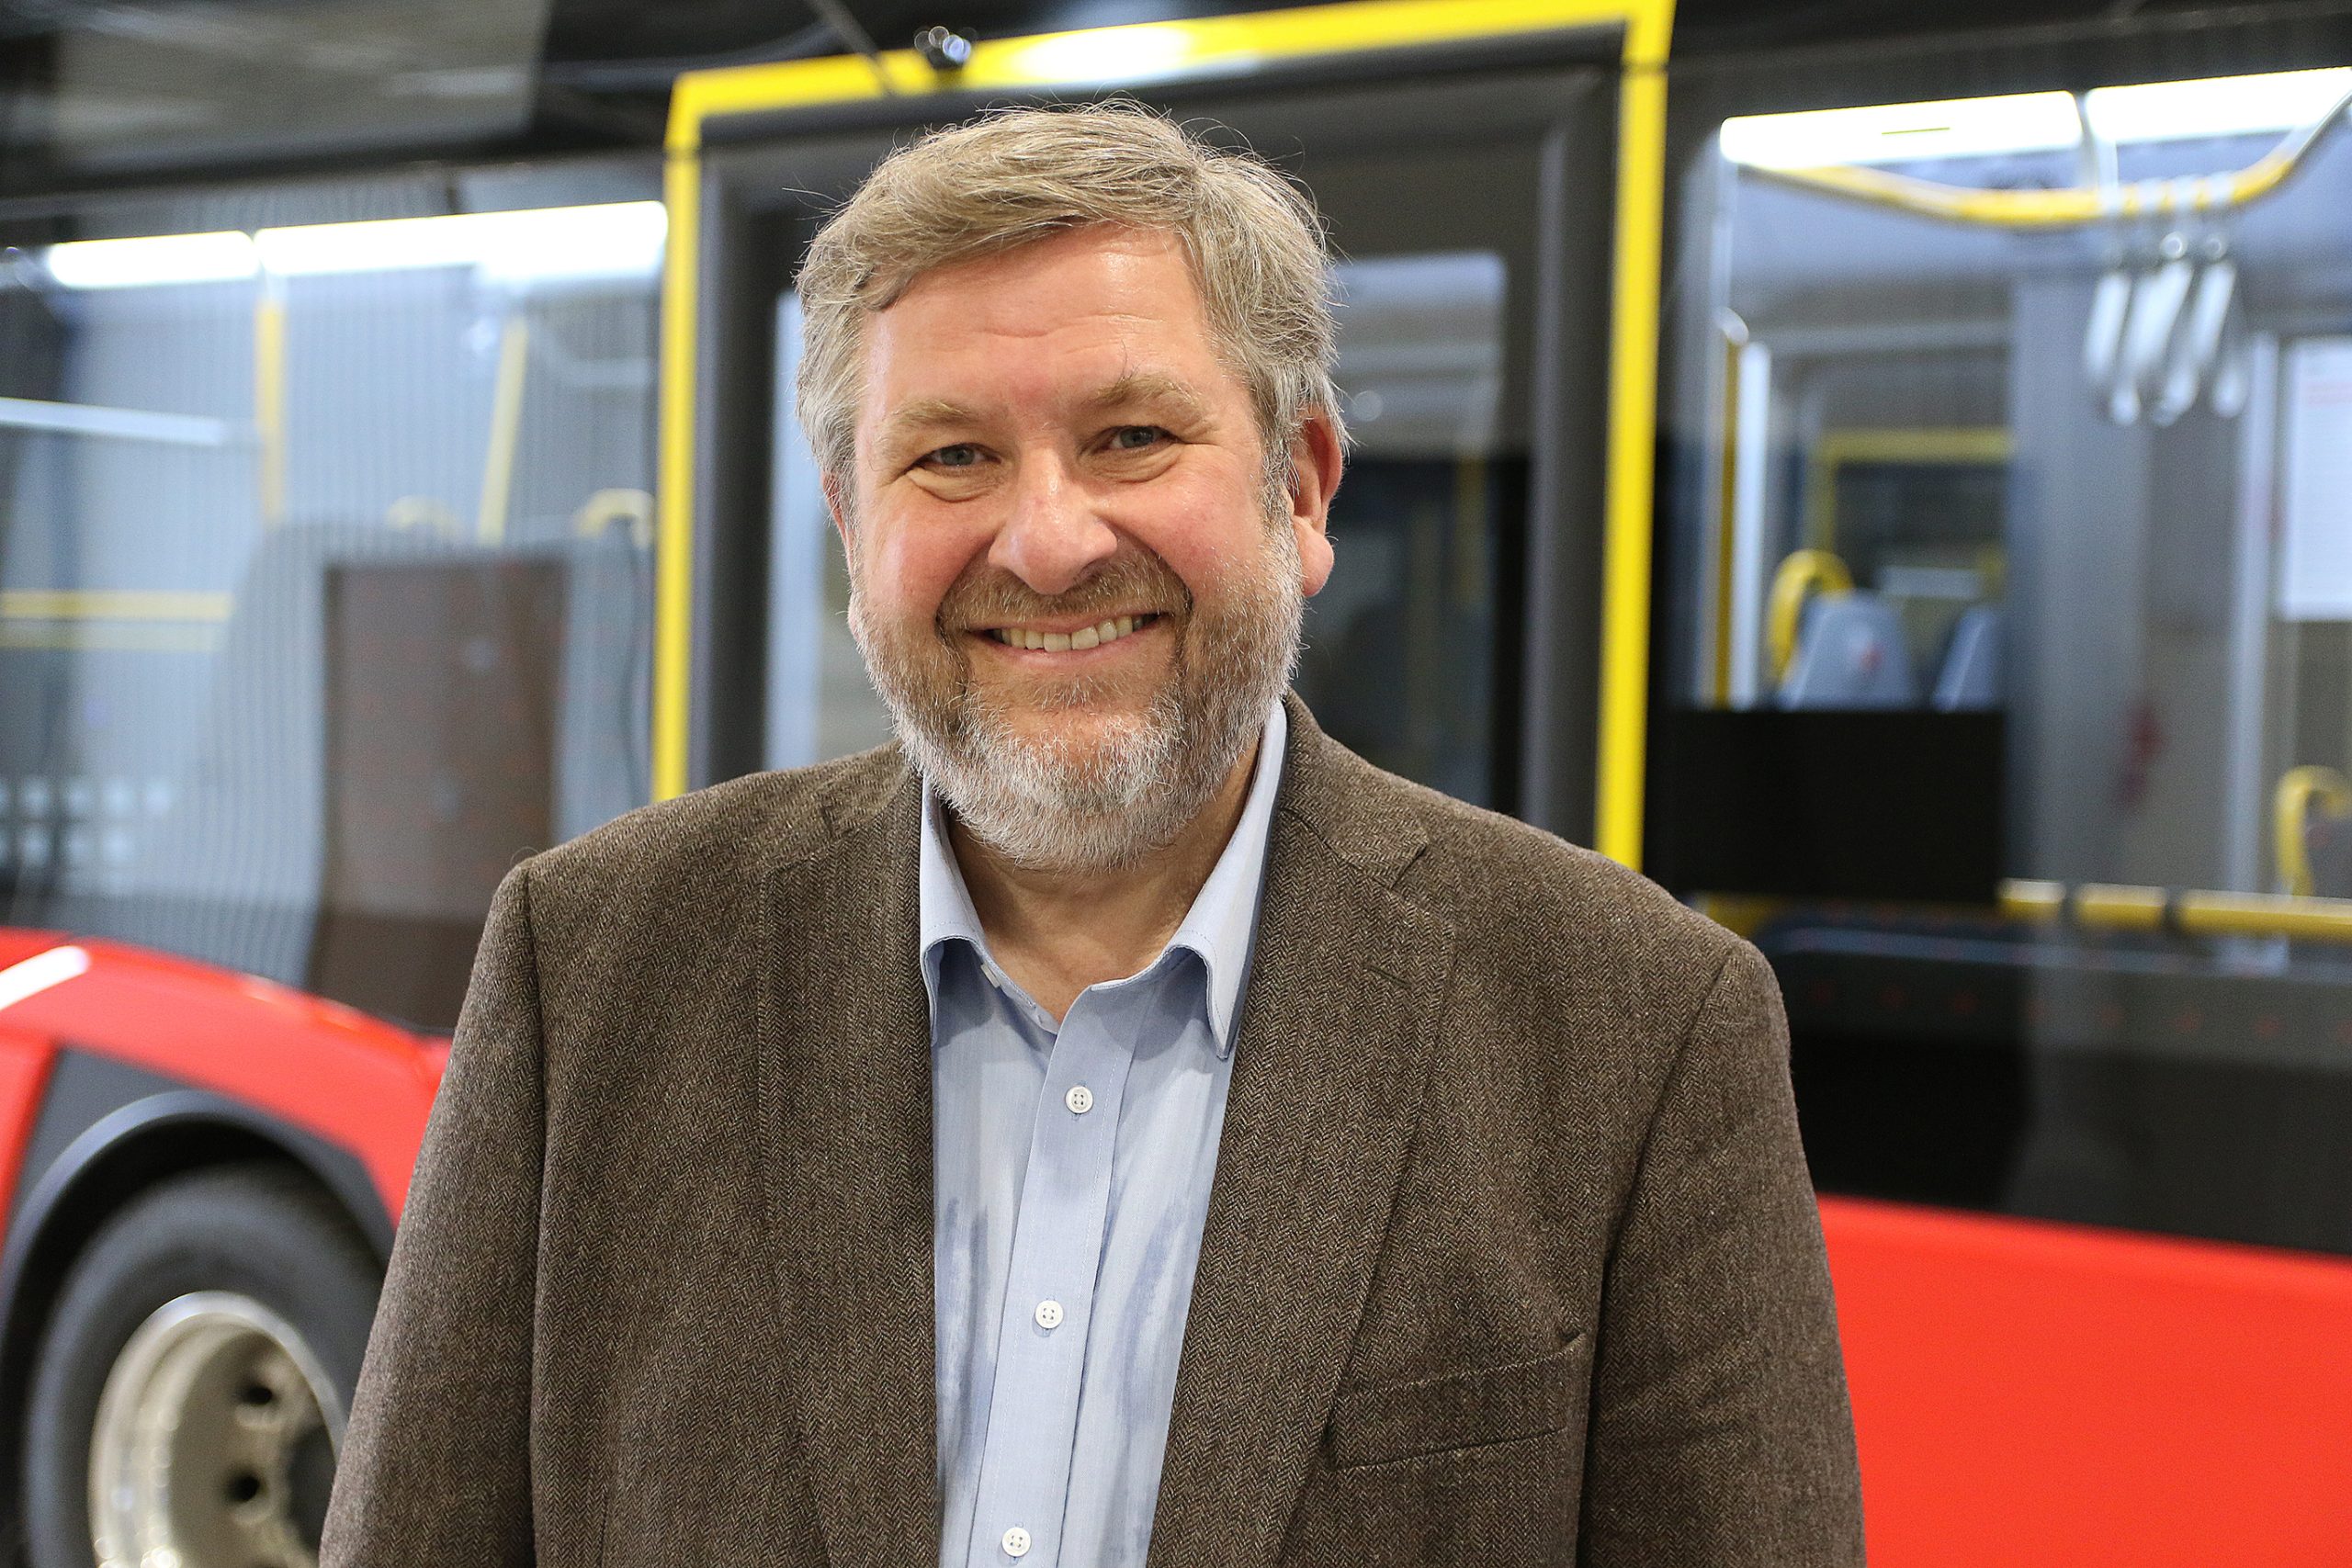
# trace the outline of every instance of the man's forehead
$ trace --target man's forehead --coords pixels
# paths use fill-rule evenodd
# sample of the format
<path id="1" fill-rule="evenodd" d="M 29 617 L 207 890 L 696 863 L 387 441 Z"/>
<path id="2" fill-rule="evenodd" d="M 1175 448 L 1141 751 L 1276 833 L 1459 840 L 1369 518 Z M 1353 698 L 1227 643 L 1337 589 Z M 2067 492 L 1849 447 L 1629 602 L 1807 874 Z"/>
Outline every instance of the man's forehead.
<path id="1" fill-rule="evenodd" d="M 942 265 L 919 276 L 886 307 L 870 317 L 864 335 L 869 372 L 967 355 L 995 355 L 1020 345 L 1035 345 L 1066 355 L 1128 346 L 1164 355 L 1197 347 L 1207 333 L 1206 315 L 1182 250 L 1168 236 L 1124 230 L 1090 229 L 1035 241 L 998 253 Z"/>

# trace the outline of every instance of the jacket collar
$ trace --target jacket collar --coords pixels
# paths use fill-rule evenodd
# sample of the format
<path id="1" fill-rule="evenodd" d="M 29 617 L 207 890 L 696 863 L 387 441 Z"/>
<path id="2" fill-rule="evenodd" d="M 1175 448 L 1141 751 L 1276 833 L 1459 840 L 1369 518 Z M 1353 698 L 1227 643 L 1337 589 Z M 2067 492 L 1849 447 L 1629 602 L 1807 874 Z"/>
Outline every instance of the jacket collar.
<path id="1" fill-rule="evenodd" d="M 1229 1055 L 1233 1043 L 1232 1025 L 1247 972 L 1260 905 L 1264 864 L 1289 726 L 1284 708 L 1273 704 L 1263 727 L 1250 790 L 1233 832 L 1163 952 L 1189 951 L 1199 958 L 1204 972 L 1210 1033 L 1219 1057 Z M 950 843 L 942 800 L 926 780 L 922 787 L 918 854 L 919 947 L 930 1015 L 935 1026 L 943 949 L 949 942 L 963 941 L 989 965 L 994 959 Z"/>

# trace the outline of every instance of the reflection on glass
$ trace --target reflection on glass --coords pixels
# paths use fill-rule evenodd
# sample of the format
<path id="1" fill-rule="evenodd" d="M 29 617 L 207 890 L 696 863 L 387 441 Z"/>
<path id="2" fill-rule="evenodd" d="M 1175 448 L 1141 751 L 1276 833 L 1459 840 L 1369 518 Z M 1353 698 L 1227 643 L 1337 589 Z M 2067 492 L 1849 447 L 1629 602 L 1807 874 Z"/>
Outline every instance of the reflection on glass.
<path id="1" fill-rule="evenodd" d="M 1756 118 L 1730 123 L 1691 179 L 1714 209 L 1680 327 L 1673 685 L 1683 729 L 1754 741 L 1747 755 L 1809 768 L 1747 778 L 1748 839 L 1807 835 L 1805 856 L 1892 861 L 1946 837 L 1966 804 L 1912 776 L 1899 808 L 1803 823 L 1808 802 L 1851 774 L 1901 781 L 1896 749 L 1948 762 L 1981 747 L 2001 791 L 1999 914 L 1917 904 L 1740 906 L 1789 994 L 1809 1143 L 1825 1186 L 2350 1252 L 2352 1244 L 2352 142 L 2340 115 L 2352 71 Z M 1716 882 L 1692 891 L 1778 891 Z"/>
<path id="2" fill-rule="evenodd" d="M 1298 689 L 1330 733 L 1375 763 L 1473 802 L 1491 802 L 1496 519 L 1520 467 L 1497 463 L 1504 373 L 1505 265 L 1498 255 L 1476 251 L 1367 257 L 1341 264 L 1335 276 L 1340 333 L 1337 376 L 1355 446 L 1329 524 L 1339 563 L 1326 590 L 1310 603 Z"/>
<path id="3" fill-rule="evenodd" d="M 285 980 L 421 1025 L 449 1026 L 491 889 L 515 858 L 594 826 L 645 799 L 654 312 L 660 207 L 632 204 L 402 220 L 398 235 L 357 223 L 140 236 L 51 246 L 0 297 L 0 919 L 126 938 Z"/>
<path id="4" fill-rule="evenodd" d="M 768 626 L 766 764 L 772 768 L 797 767 L 860 751 L 888 741 L 893 733 L 888 710 L 873 689 L 847 624 L 849 581 L 844 547 L 825 504 L 817 461 L 799 428 L 795 385 L 802 351 L 802 321 L 797 291 L 788 291 L 778 299 L 772 457 L 771 589 Z"/>

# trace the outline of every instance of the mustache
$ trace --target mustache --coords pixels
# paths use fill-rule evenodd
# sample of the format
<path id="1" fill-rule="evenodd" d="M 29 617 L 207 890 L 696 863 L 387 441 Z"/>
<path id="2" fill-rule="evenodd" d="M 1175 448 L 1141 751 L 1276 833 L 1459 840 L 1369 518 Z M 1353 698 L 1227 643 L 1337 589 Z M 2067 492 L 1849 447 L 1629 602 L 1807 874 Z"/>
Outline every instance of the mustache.
<path id="1" fill-rule="evenodd" d="M 1193 597 L 1177 574 L 1157 554 L 1139 546 L 1125 545 L 1081 581 L 1057 595 L 1040 594 L 1009 571 L 978 559 L 969 566 L 943 599 L 936 621 L 944 635 L 981 630 L 1032 619 L 1063 616 L 1103 617 L 1107 614 L 1190 614 Z"/>

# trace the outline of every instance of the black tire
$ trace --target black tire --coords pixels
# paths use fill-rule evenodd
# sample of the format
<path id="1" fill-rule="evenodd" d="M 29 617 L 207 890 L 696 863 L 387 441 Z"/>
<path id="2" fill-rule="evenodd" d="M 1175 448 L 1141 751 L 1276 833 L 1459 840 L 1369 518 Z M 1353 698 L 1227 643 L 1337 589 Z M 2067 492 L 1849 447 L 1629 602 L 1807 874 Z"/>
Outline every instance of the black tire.
<path id="1" fill-rule="evenodd" d="M 298 1171 L 265 1163 L 209 1168 L 160 1184 L 127 1204 L 103 1225 L 74 1263 L 41 1340 L 34 1368 L 24 1432 L 23 1494 L 29 1568 L 92 1568 L 96 1559 L 89 1503 L 90 1450 L 102 1391 L 128 1341 L 159 1308 L 194 1292 L 234 1292 L 270 1310 L 300 1335 L 347 1414 L 380 1286 L 379 1263 L 335 1203 Z M 296 1505 L 312 1545 L 333 1467 L 322 1452 L 295 1474 Z"/>

